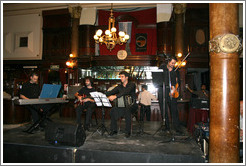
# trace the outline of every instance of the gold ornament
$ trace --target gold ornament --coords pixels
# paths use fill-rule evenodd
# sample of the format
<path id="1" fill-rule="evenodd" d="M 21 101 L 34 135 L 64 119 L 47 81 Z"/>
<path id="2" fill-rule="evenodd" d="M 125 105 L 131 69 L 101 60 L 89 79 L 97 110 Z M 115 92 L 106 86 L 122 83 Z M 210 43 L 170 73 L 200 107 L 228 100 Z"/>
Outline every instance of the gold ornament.
<path id="1" fill-rule="evenodd" d="M 239 36 L 237 36 L 233 34 L 226 34 L 222 36 L 218 36 L 209 41 L 209 52 L 213 52 L 218 53 L 222 52 L 227 53 L 239 52 L 242 48 L 242 46 L 238 37 Z"/>

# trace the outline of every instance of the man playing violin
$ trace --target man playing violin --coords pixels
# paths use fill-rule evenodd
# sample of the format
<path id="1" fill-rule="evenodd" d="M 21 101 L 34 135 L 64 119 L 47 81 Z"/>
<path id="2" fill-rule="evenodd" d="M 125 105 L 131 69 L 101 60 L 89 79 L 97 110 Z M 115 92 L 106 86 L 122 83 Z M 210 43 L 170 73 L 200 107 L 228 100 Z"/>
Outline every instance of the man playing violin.
<path id="1" fill-rule="evenodd" d="M 170 56 L 167 61 L 168 62 L 160 66 L 160 69 L 163 69 L 163 75 L 165 83 L 165 122 L 166 130 L 169 134 L 170 130 L 170 128 L 168 114 L 168 108 L 169 108 L 172 121 L 172 125 L 173 129 L 174 130 L 178 133 L 182 132 L 180 130 L 179 116 L 177 106 L 177 98 L 179 97 L 178 90 L 180 83 L 180 79 L 179 72 L 177 69 L 175 72 L 175 65 L 177 61 L 177 58 L 174 56 Z M 159 100 L 162 100 L 162 102 L 160 102 L 160 106 L 162 107 L 163 97 Z"/>
<path id="2" fill-rule="evenodd" d="M 85 86 L 79 90 L 79 91 L 75 93 L 75 98 L 76 96 L 79 102 L 79 103 L 75 111 L 76 111 L 76 120 L 77 124 L 81 125 L 81 115 L 83 111 L 86 111 L 86 115 L 84 124 L 84 128 L 85 130 L 89 130 L 90 125 L 93 111 L 95 110 L 96 105 L 94 99 L 91 97 L 90 92 L 94 92 L 96 91 L 94 87 L 92 87 L 93 85 L 93 81 L 92 77 L 85 77 L 84 80 L 84 84 Z"/>

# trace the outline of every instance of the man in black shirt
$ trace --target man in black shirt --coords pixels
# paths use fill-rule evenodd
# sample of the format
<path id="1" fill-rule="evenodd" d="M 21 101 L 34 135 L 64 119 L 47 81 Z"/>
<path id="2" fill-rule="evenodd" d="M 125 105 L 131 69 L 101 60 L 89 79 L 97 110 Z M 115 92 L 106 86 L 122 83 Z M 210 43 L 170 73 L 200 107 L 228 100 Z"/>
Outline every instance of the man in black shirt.
<path id="1" fill-rule="evenodd" d="M 39 98 L 40 93 L 40 89 L 38 83 L 38 74 L 36 73 L 32 73 L 30 77 L 30 81 L 27 82 L 23 84 L 23 85 L 20 92 L 20 98 L 23 99 L 35 99 Z M 45 111 L 45 112 L 49 110 L 50 109 L 50 105 L 39 105 L 33 104 L 35 105 L 26 105 L 26 108 L 31 112 L 33 123 L 36 123 L 41 117 L 43 112 Z"/>
<path id="2" fill-rule="evenodd" d="M 121 84 L 117 86 L 113 89 L 112 90 L 107 92 L 106 94 L 108 97 L 110 101 L 112 101 L 117 100 L 117 99 L 122 97 L 125 98 L 126 96 L 130 96 L 133 102 L 131 105 L 127 105 L 125 100 L 125 107 L 118 107 L 116 106 L 112 108 L 110 113 L 111 119 L 111 123 L 110 127 L 111 133 L 110 131 L 109 135 L 112 136 L 117 134 L 117 120 L 121 117 L 125 117 L 126 122 L 125 131 L 126 132 L 125 135 L 126 138 L 130 137 L 131 131 L 131 114 L 135 112 L 136 111 L 138 107 L 136 103 L 136 85 L 133 83 L 128 81 L 129 75 L 130 77 L 129 73 L 123 71 L 119 73 L 121 81 Z"/>
<path id="3" fill-rule="evenodd" d="M 158 68 L 163 69 L 163 76 L 165 85 L 166 86 L 162 88 L 165 88 L 165 116 L 165 123 L 166 129 L 168 133 L 170 132 L 170 128 L 168 114 L 168 108 L 169 106 L 170 114 L 171 116 L 173 129 L 177 132 L 181 132 L 180 129 L 179 118 L 177 106 L 177 98 L 173 97 L 170 92 L 174 89 L 175 89 L 176 84 L 178 83 L 178 86 L 180 86 L 180 79 L 179 72 L 177 69 L 175 72 L 175 67 L 174 67 L 177 60 L 175 56 L 172 56 L 168 58 L 167 64 L 165 63 Z M 163 89 L 161 88 L 159 88 L 159 100 L 160 108 L 162 111 L 163 113 Z"/>
<path id="4" fill-rule="evenodd" d="M 201 85 L 201 90 L 193 91 L 195 90 L 190 89 L 188 85 L 186 85 L 186 87 L 191 93 L 196 95 L 198 98 L 203 99 L 209 100 L 209 92 L 210 91 L 206 90 L 206 85 L 204 84 Z"/>
<path id="5" fill-rule="evenodd" d="M 84 82 L 85 86 L 82 88 L 76 93 L 75 92 L 75 97 L 77 97 L 79 102 L 78 106 L 76 109 L 76 120 L 77 124 L 81 125 L 81 117 L 82 111 L 85 111 L 86 109 L 86 115 L 85 119 L 84 128 L 85 130 L 89 130 L 89 128 L 91 121 L 92 114 L 94 110 L 96 105 L 94 99 L 91 97 L 90 92 L 94 92 L 96 91 L 95 88 L 92 87 L 93 83 L 93 79 L 90 77 L 85 77 Z"/>

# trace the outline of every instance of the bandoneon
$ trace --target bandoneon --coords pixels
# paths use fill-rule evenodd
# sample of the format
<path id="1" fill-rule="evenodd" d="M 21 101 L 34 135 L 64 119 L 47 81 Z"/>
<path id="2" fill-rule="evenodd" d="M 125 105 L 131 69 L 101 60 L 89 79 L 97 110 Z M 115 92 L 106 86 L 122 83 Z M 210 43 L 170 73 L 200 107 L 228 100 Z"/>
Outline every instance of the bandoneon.
<path id="1" fill-rule="evenodd" d="M 134 99 L 129 95 L 125 95 L 127 96 L 122 96 L 114 100 L 115 107 L 120 107 L 123 108 L 121 107 L 126 108 L 131 106 L 135 103 L 135 99 Z"/>

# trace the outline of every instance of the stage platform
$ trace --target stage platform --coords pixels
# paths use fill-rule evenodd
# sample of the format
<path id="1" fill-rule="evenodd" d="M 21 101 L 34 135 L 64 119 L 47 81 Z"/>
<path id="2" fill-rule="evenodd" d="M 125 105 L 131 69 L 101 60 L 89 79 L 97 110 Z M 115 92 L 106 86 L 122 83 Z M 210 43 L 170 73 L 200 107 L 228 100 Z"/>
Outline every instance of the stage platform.
<path id="1" fill-rule="evenodd" d="M 185 127 L 182 128 L 184 134 L 168 134 L 163 131 L 156 132 L 161 126 L 160 122 L 155 121 L 145 122 L 144 127 L 145 134 L 139 135 L 138 132 L 138 125 L 137 121 L 133 121 L 132 134 L 130 138 L 124 138 L 124 132 L 120 131 L 115 137 L 109 137 L 106 132 L 102 136 L 97 130 L 97 126 L 95 125 L 91 127 L 90 131 L 86 131 L 86 139 L 83 145 L 79 147 L 64 146 L 58 145 L 50 145 L 45 139 L 45 131 L 39 131 L 33 134 L 22 132 L 31 124 L 3 125 L 3 163 L 204 163 L 205 161 L 203 154 L 199 146 L 193 138 L 187 131 Z M 51 117 L 52 121 L 69 124 L 75 124 L 75 119 L 54 117 Z M 105 125 L 109 131 L 110 120 L 105 120 Z M 122 120 L 120 125 L 122 130 L 125 127 L 124 120 Z"/>

